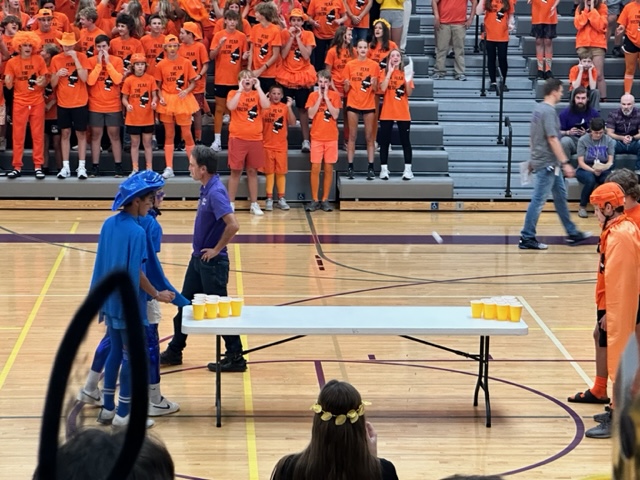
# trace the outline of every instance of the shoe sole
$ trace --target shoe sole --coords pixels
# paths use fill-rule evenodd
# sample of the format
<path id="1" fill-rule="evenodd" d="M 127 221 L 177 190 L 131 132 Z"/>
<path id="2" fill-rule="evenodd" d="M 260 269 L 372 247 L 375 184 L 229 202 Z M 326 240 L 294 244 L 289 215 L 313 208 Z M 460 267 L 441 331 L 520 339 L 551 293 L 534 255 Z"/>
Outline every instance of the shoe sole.
<path id="1" fill-rule="evenodd" d="M 181 409 L 178 405 L 176 409 L 169 408 L 165 410 L 160 410 L 159 412 L 155 412 L 151 411 L 151 408 L 149 409 L 148 414 L 149 417 L 157 417 L 169 415 L 177 412 Z M 162 407 L 155 406 L 152 408 L 157 409 L 159 408 L 162 409 Z"/>

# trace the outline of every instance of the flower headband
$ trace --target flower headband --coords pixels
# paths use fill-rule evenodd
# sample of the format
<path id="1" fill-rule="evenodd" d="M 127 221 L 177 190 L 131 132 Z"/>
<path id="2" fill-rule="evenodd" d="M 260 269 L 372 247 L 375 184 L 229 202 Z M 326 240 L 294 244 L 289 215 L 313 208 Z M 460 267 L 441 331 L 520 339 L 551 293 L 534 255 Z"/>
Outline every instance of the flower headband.
<path id="1" fill-rule="evenodd" d="M 358 421 L 359 417 L 363 417 L 365 410 L 365 405 L 371 405 L 370 402 L 363 401 L 357 409 L 353 409 L 344 414 L 335 415 L 328 411 L 324 411 L 319 403 L 312 405 L 310 409 L 316 413 L 321 415 L 321 421 L 328 421 L 335 417 L 335 424 L 338 426 L 345 424 L 347 419 L 347 417 L 352 424 Z"/>
<path id="2" fill-rule="evenodd" d="M 380 19 L 375 20 L 373 24 L 374 26 L 378 23 L 383 23 L 385 26 L 386 24 L 387 29 L 391 30 L 391 27 L 388 21 L 382 18 L 378 18 Z"/>

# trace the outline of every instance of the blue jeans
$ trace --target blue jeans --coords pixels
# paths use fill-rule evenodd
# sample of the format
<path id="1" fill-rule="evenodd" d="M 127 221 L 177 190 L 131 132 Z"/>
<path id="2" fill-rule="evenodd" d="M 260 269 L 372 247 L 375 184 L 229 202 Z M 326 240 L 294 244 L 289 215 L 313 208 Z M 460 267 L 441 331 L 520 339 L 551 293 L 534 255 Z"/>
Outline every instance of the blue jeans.
<path id="1" fill-rule="evenodd" d="M 362 39 L 365 40 L 367 39 L 367 35 L 370 29 L 366 28 L 353 27 L 352 32 L 352 42 L 355 48 L 356 45 L 357 47 L 357 42 Z"/>
<path id="2" fill-rule="evenodd" d="M 537 222 L 549 195 L 552 194 L 555 208 L 558 215 L 568 235 L 577 235 L 578 231 L 575 225 L 571 220 L 567 200 L 567 192 L 563 175 L 555 175 L 554 167 L 550 170 L 543 167 L 534 172 L 534 185 L 532 197 L 525 218 L 524 226 L 521 232 L 522 239 L 529 240 L 535 239 Z"/>
<path id="3" fill-rule="evenodd" d="M 195 293 L 203 293 L 212 295 L 227 296 L 227 286 L 229 275 L 229 259 L 225 256 L 218 256 L 205 262 L 199 257 L 192 256 L 187 269 L 181 294 L 191 301 Z M 178 314 L 174 317 L 174 336 L 168 347 L 176 353 L 181 352 L 186 346 L 187 335 L 182 332 L 182 308 L 178 308 Z M 223 336 L 227 354 L 242 353 L 242 346 L 240 336 Z"/>
<path id="4" fill-rule="evenodd" d="M 640 170 L 640 141 L 636 140 L 632 140 L 629 144 L 625 144 L 624 142 L 620 141 L 616 141 L 615 150 L 615 154 L 634 154 L 637 156 L 635 166 L 635 170 Z"/>
<path id="5" fill-rule="evenodd" d="M 576 171 L 576 178 L 583 186 L 580 201 L 580 207 L 586 207 L 589 202 L 590 196 L 596 186 L 601 185 L 605 182 L 610 172 L 610 170 L 603 171 L 598 175 L 578 167 Z"/>

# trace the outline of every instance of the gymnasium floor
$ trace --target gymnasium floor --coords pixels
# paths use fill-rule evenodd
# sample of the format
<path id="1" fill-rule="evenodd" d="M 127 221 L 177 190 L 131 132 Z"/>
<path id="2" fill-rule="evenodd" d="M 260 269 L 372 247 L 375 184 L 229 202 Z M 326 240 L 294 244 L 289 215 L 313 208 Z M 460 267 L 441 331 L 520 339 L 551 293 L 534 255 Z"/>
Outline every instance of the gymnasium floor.
<path id="1" fill-rule="evenodd" d="M 601 410 L 600 406 L 567 404 L 566 396 L 587 388 L 594 371 L 592 331 L 595 316 L 593 294 L 597 257 L 594 244 L 572 248 L 562 245 L 563 232 L 555 213 L 543 213 L 539 225 L 538 239 L 552 244 L 547 252 L 519 251 L 516 245 L 524 213 L 432 212 L 305 212 L 299 207 L 287 212 L 275 211 L 258 218 L 239 212 L 240 232 L 230 249 L 231 267 L 230 292 L 244 297 L 247 305 L 467 305 L 469 300 L 498 294 L 522 297 L 529 336 L 492 338 L 490 368 L 493 427 L 484 427 L 484 408 L 471 406 L 476 363 L 395 337 L 309 337 L 251 354 L 246 374 L 225 374 L 223 381 L 223 428 L 214 428 L 214 376 L 205 367 L 213 358 L 213 337 L 190 336 L 183 366 L 163 369 L 162 394 L 182 405 L 179 413 L 159 419 L 151 431 L 168 445 L 180 479 L 267 479 L 280 456 L 302 449 L 310 438 L 311 412 L 320 385 L 332 378 L 350 381 L 371 404 L 366 414 L 379 433 L 379 455 L 393 461 L 402 480 L 437 479 L 456 473 L 502 474 L 521 479 L 577 479 L 610 471 L 610 441 L 584 439 L 583 430 L 594 425 L 590 417 Z M 100 225 L 110 212 L 103 210 L 41 210 L 0 210 L 3 288 L 0 294 L 0 469 L 2 478 L 29 478 L 35 465 L 43 400 L 53 358 L 68 321 L 88 291 Z M 194 211 L 171 210 L 159 217 L 165 233 L 161 257 L 168 278 L 180 289 L 189 257 Z M 68 394 L 71 401 L 84 381 L 93 351 L 104 331 L 96 322 L 77 358 Z M 478 339 L 468 337 L 428 339 L 465 351 L 478 352 Z M 73 409 L 71 402 L 67 414 L 88 426 L 95 426 L 96 408 Z M 174 306 L 163 306 L 164 319 L 159 328 L 163 342 L 171 335 Z M 244 347 L 253 347 L 279 338 L 254 335 L 243 339 Z M 595 219 L 573 218 L 583 230 L 600 231 Z M 433 230 L 445 239 L 441 246 L 434 241 Z"/>

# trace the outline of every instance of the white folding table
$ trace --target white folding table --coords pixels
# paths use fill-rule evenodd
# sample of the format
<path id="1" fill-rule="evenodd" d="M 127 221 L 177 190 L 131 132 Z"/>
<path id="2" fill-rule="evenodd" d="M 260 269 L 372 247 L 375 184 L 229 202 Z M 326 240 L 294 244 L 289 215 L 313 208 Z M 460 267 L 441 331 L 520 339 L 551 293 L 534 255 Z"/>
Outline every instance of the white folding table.
<path id="1" fill-rule="evenodd" d="M 484 391 L 486 412 L 486 426 L 491 427 L 491 415 L 488 379 L 490 336 L 519 336 L 528 334 L 528 326 L 522 319 L 518 322 L 477 319 L 470 318 L 470 307 L 428 306 L 245 306 L 240 317 L 197 321 L 193 319 L 192 307 L 183 307 L 182 332 L 186 334 L 216 334 L 216 426 L 221 427 L 221 336 L 257 334 L 266 335 L 294 335 L 284 339 L 243 351 L 245 354 L 298 339 L 308 335 L 396 335 L 422 344 L 441 349 L 478 362 L 478 373 L 474 395 L 474 406 L 478 406 L 478 396 L 480 388 Z M 480 336 L 479 353 L 467 353 L 417 338 L 412 335 L 431 336 Z"/>

